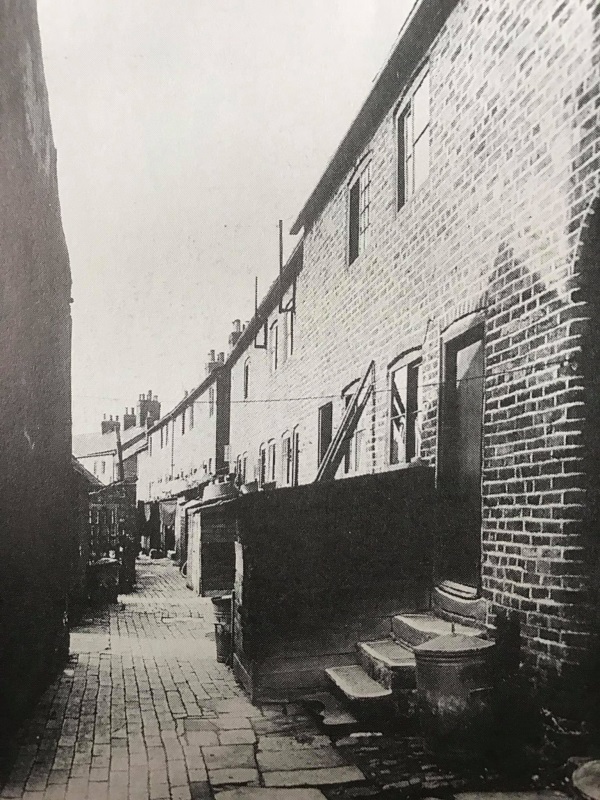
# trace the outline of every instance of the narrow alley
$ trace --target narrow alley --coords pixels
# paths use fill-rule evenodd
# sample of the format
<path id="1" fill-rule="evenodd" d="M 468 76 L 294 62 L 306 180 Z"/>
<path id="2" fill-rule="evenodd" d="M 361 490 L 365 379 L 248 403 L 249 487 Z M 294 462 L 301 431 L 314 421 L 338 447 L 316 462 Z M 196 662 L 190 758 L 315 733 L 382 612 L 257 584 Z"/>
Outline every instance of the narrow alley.
<path id="1" fill-rule="evenodd" d="M 359 731 L 326 735 L 317 719 L 295 704 L 251 705 L 227 666 L 216 662 L 212 602 L 189 591 L 173 562 L 142 560 L 137 563 L 138 588 L 92 618 L 85 619 L 71 634 L 71 658 L 60 677 L 45 693 L 27 727 L 22 731 L 18 756 L 0 797 L 30 800 L 308 800 L 340 800 L 440 795 L 468 800 L 483 796 L 480 788 L 491 789 L 489 777 L 441 771 L 424 752 L 420 738 L 405 731 L 392 735 Z M 556 791 L 514 795 L 489 794 L 489 798 L 563 798 Z"/>
<path id="2" fill-rule="evenodd" d="M 26 729 L 15 766 L 0 797 L 42 800 L 126 800 L 202 800 L 215 796 L 224 800 L 235 797 L 316 800 L 324 796 L 316 789 L 268 791 L 265 787 L 334 784 L 362 781 L 361 771 L 345 762 L 300 710 L 280 705 L 262 710 L 251 705 L 235 682 L 229 669 L 216 661 L 211 600 L 195 596 L 185 586 L 177 568 L 169 561 L 138 562 L 138 591 L 119 597 L 120 602 L 93 620 L 87 620 L 71 634 L 71 662 L 39 702 L 37 712 Z M 259 787 L 237 794 L 234 786 Z"/>

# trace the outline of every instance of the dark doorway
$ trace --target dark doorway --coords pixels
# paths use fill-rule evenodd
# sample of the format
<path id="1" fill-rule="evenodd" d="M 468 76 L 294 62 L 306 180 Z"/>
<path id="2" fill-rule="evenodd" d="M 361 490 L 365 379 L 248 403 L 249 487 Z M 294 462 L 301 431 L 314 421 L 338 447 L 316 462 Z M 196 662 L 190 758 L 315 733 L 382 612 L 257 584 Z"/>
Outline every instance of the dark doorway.
<path id="1" fill-rule="evenodd" d="M 322 462 L 324 457 L 331 442 L 333 429 L 332 425 L 333 417 L 333 404 L 330 402 L 319 408 L 318 431 L 318 442 L 319 464 Z"/>
<path id="2" fill-rule="evenodd" d="M 441 549 L 438 567 L 438 580 L 478 588 L 480 583 L 481 537 L 481 496 L 482 428 L 484 385 L 484 354 L 483 327 L 479 325 L 445 344 L 441 429 L 441 463 L 440 488 L 446 506 L 441 537 Z"/>

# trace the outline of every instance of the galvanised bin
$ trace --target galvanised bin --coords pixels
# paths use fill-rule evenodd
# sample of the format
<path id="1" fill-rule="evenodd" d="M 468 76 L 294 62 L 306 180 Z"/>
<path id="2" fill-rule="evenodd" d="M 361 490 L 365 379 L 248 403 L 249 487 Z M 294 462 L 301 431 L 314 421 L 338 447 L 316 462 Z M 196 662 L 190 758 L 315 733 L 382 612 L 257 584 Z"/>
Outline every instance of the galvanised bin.
<path id="1" fill-rule="evenodd" d="M 495 643 L 477 637 L 458 634 L 451 634 L 438 637 L 415 647 L 417 692 L 421 727 L 427 746 L 438 755 L 465 760 L 477 759 L 483 756 L 492 730 L 493 670 L 492 655 Z"/>

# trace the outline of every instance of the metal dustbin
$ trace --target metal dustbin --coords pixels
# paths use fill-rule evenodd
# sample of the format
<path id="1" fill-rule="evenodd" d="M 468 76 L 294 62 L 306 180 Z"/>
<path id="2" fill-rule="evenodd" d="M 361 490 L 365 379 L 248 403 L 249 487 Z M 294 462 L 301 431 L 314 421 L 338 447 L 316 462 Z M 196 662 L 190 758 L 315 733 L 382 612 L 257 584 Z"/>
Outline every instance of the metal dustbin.
<path id="1" fill-rule="evenodd" d="M 492 657 L 494 643 L 477 637 L 458 634 L 451 634 L 438 637 L 415 647 L 417 692 L 421 727 L 427 746 L 437 755 L 454 759 L 471 760 L 483 757 L 492 729 L 493 670 Z"/>
<path id="2" fill-rule="evenodd" d="M 103 557 L 98 560 L 88 565 L 88 578 L 90 590 L 90 599 L 93 605 L 107 603 L 116 603 L 118 599 L 119 581 L 119 571 L 120 565 L 118 560 L 110 557 Z"/>
<path id="3" fill-rule="evenodd" d="M 230 659 L 232 646 L 232 594 L 212 598 L 215 621 L 216 657 L 218 663 L 228 663 Z"/>

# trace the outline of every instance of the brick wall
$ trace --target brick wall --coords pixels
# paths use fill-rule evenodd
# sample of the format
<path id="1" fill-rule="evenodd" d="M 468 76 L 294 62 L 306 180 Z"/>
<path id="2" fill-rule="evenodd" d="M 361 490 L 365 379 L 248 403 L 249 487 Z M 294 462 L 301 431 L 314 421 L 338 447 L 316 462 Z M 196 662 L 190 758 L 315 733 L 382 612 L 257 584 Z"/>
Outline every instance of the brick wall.
<path id="1" fill-rule="evenodd" d="M 224 445 L 228 443 L 229 433 L 229 369 L 221 369 L 213 373 L 213 379 L 202 384 L 203 389 L 198 395 L 194 392 L 189 401 L 181 404 L 172 415 L 167 415 L 150 433 L 153 445 L 139 457 L 138 499 L 146 502 L 173 496 L 208 480 L 209 476 L 225 466 L 224 457 Z M 209 392 L 214 389 L 214 405 L 209 400 Z M 185 412 L 185 430 L 182 426 L 182 417 Z M 190 409 L 193 404 L 193 426 Z M 167 441 L 166 430 L 167 426 L 169 431 Z M 161 427 L 163 431 L 161 448 Z"/>
<path id="2" fill-rule="evenodd" d="M 2 288 L 0 294 L 0 394 L 3 403 L 0 418 L 0 530 L 0 569 L 2 605 L 0 624 L 0 754 L 11 727 L 17 724 L 32 700 L 68 653 L 68 635 L 65 625 L 70 566 L 75 558 L 75 539 L 70 528 L 72 492 L 70 394 L 70 270 L 59 207 L 55 159 L 35 2 L 31 0 L 8 0 L 0 5 L 0 106 L 3 110 L 0 131 L 0 271 Z"/>
<path id="3" fill-rule="evenodd" d="M 441 335 L 450 324 L 477 308 L 484 313 L 486 362 L 482 504 L 482 591 L 492 604 L 518 613 L 530 663 L 547 672 L 580 662 L 589 637 L 590 599 L 584 499 L 595 477 L 586 460 L 592 443 L 585 438 L 587 417 L 581 350 L 591 307 L 579 289 L 582 229 L 598 188 L 598 25 L 594 4 L 585 0 L 482 3 L 468 0 L 455 7 L 427 54 L 431 79 L 431 170 L 428 180 L 399 211 L 396 200 L 396 110 L 402 99 L 403 85 L 363 153 L 371 153 L 371 244 L 349 267 L 347 261 L 347 174 L 317 217 L 305 230 L 303 267 L 297 282 L 294 354 L 273 374 L 266 351 L 249 348 L 232 366 L 232 457 L 247 450 L 250 464 L 256 461 L 260 444 L 298 426 L 301 441 L 300 482 L 313 481 L 317 467 L 317 424 L 319 404 L 334 399 L 334 427 L 342 416 L 342 388 L 363 374 L 372 358 L 376 364 L 374 400 L 366 412 L 367 450 L 364 472 L 388 470 L 389 399 L 387 366 L 400 354 L 418 345 L 423 357 L 424 407 L 422 456 L 431 466 L 437 466 Z M 251 399 L 264 402 L 242 403 L 243 362 L 249 358 Z"/>

